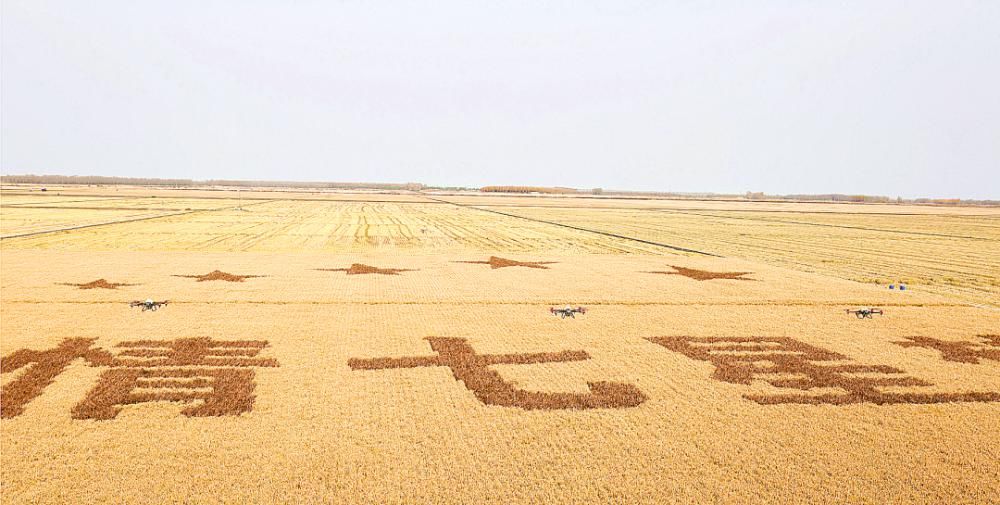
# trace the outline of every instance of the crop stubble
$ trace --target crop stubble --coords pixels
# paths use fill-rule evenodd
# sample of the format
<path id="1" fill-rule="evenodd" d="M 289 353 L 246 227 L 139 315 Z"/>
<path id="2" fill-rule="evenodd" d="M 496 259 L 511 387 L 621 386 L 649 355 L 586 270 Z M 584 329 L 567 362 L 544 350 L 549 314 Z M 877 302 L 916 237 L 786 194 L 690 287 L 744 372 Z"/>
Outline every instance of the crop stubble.
<path id="1" fill-rule="evenodd" d="M 996 313 L 917 289 L 905 293 L 733 259 L 701 258 L 418 200 L 413 202 L 267 202 L 242 213 L 219 211 L 2 242 L 3 422 L 3 502 L 213 501 L 550 502 L 922 502 L 983 503 L 997 500 L 999 442 L 989 427 L 1000 423 L 1000 404 L 989 399 L 1000 390 Z M 139 289 L 172 304 L 154 314 L 130 311 L 120 298 Z M 72 290 L 58 284 L 77 279 L 125 279 L 141 287 Z M 548 305 L 594 302 L 586 317 L 566 321 L 548 315 Z M 863 322 L 843 315 L 844 305 L 869 304 L 886 306 L 885 317 Z M 196 364 L 207 342 L 231 342 L 239 355 L 216 354 L 210 364 Z M 591 216 L 586 211 L 543 209 L 553 219 Z M 338 266 L 346 275 L 371 274 L 355 279 L 317 274 L 316 270 Z M 755 361 L 736 359 L 741 346 L 758 346 Z M 709 246 L 708 231 L 695 229 L 691 239 Z M 233 281 L 196 283 L 177 274 Z M 777 344 L 798 357 L 770 353 Z M 43 366 L 27 364 L 51 351 Z M 923 220 L 916 230 L 934 232 Z M 923 406 L 907 398 L 939 402 Z"/>

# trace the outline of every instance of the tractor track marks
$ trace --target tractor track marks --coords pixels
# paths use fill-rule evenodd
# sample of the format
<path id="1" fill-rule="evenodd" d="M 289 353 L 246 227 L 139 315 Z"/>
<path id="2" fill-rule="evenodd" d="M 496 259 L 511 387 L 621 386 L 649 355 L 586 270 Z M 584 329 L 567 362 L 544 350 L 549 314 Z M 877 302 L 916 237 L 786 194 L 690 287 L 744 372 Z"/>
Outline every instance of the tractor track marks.
<path id="1" fill-rule="evenodd" d="M 859 226 L 841 225 L 826 223 L 816 223 L 804 221 L 797 221 L 777 219 L 768 219 L 743 216 L 722 216 L 704 213 L 676 210 L 659 209 L 655 212 L 673 213 L 720 219 L 741 220 L 797 225 L 836 228 L 899 234 L 936 237 L 996 242 L 996 240 L 991 238 L 916 231 L 895 230 L 883 228 L 875 228 Z"/>
<path id="2" fill-rule="evenodd" d="M 722 258 L 723 256 L 703 251 L 676 246 L 607 232 L 580 227 L 557 222 L 522 216 L 485 208 L 456 203 L 445 200 L 440 200 L 429 197 L 424 197 L 430 200 L 450 204 L 458 207 L 492 213 L 509 217 L 557 226 L 610 237 L 637 242 L 678 251 L 703 255 L 713 257 Z"/>
<path id="3" fill-rule="evenodd" d="M 208 209 L 198 209 L 187 211 L 134 218 L 81 225 L 48 230 L 44 230 L 3 236 L 0 236 L 0 240 L 5 240 L 28 237 L 52 233 L 67 232 L 90 228 L 107 226 L 172 217 L 204 212 L 212 212 L 236 209 L 241 206 L 237 206 Z M 273 202 L 277 200 L 268 200 L 245 205 L 244 206 L 256 205 Z"/>

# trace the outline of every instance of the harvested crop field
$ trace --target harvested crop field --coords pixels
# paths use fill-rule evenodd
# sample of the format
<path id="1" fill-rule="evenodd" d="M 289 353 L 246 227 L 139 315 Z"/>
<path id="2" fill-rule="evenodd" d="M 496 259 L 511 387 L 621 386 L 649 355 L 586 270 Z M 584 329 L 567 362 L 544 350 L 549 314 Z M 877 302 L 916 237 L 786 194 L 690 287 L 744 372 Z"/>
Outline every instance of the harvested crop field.
<path id="1" fill-rule="evenodd" d="M 0 472 L 3 503 L 673 503 L 997 503 L 1000 494 L 1000 211 L 985 208 L 767 203 L 329 192 L 185 191 L 62 187 L 42 194 L 17 187 L 0 191 L 0 369 Z M 561 320 L 548 309 L 570 305 L 589 309 L 582 315 Z M 129 307 L 129 301 L 170 300 L 155 313 Z M 859 320 L 845 310 L 880 306 L 885 314 Z"/>

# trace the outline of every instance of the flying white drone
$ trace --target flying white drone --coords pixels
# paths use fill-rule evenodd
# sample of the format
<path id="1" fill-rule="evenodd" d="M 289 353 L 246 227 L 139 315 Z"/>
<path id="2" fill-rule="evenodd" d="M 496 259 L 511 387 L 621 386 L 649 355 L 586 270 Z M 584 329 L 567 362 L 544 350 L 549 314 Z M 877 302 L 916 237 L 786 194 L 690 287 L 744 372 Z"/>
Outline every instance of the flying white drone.
<path id="1" fill-rule="evenodd" d="M 155 311 L 160 307 L 168 304 L 168 300 L 158 302 L 151 299 L 147 299 L 144 301 L 134 301 L 130 303 L 130 308 L 141 307 L 143 312 L 148 310 Z"/>
<path id="2" fill-rule="evenodd" d="M 566 317 L 575 318 L 575 314 L 585 314 L 588 310 L 582 306 L 574 308 L 568 305 L 564 308 L 560 308 L 550 307 L 550 312 L 551 314 L 560 316 L 561 319 L 565 319 Z"/>

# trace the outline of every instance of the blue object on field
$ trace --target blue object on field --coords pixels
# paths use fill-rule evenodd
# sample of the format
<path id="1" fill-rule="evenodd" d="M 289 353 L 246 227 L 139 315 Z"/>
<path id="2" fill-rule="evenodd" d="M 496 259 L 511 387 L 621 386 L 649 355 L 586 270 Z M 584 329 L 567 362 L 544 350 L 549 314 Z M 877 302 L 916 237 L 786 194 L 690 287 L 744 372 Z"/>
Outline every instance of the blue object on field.
<path id="1" fill-rule="evenodd" d="M 889 285 L 889 289 L 895 289 L 895 286 L 891 284 Z"/>
<path id="2" fill-rule="evenodd" d="M 901 290 L 905 290 L 906 288 L 906 286 L 901 284 L 899 288 Z"/>

